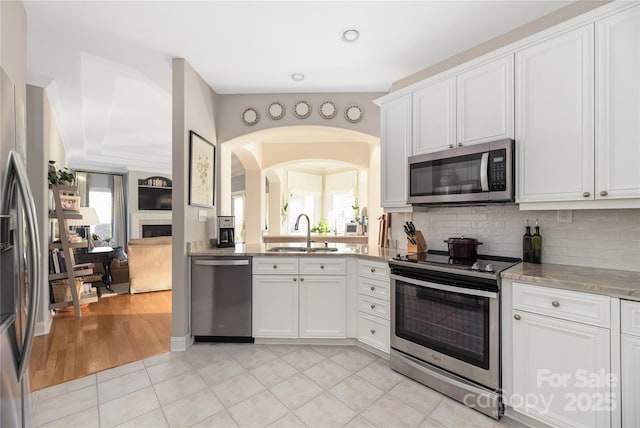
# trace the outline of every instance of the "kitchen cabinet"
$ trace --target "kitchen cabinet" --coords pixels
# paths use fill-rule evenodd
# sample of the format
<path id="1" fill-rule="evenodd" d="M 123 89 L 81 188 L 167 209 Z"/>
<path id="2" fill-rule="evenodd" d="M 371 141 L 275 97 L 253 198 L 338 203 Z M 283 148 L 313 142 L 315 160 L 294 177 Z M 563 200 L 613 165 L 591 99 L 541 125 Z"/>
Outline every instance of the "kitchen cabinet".
<path id="1" fill-rule="evenodd" d="M 346 338 L 346 259 L 342 257 L 325 258 L 314 256 L 305 257 L 255 257 L 253 265 L 253 336 L 257 338 Z"/>
<path id="2" fill-rule="evenodd" d="M 413 97 L 413 155 L 432 152 L 454 147 L 456 142 L 456 122 L 455 99 L 456 78 L 452 77 L 414 92 Z"/>
<path id="3" fill-rule="evenodd" d="M 554 426 L 591 426 L 604 427 L 611 426 L 611 403 L 616 399 L 612 395 L 611 384 L 605 380 L 611 372 L 611 340 L 610 297 L 556 289 L 514 282 L 512 287 L 511 330 L 512 373 L 505 374 L 512 382 L 505 401 L 516 411 Z"/>
<path id="4" fill-rule="evenodd" d="M 357 338 L 361 342 L 388 354 L 390 350 L 390 281 L 389 276 L 390 270 L 387 263 L 361 259 L 363 260 L 358 260 L 358 319 Z"/>
<path id="5" fill-rule="evenodd" d="M 509 138 L 513 140 L 514 132 L 514 56 L 510 55 L 472 69 L 457 76 L 457 145 L 467 145 Z"/>
<path id="6" fill-rule="evenodd" d="M 526 209 L 526 203 L 547 202 L 557 204 L 531 205 L 530 209 L 613 208 L 635 207 L 640 196 L 640 171 L 638 167 L 640 130 L 636 120 L 640 115 L 640 82 L 637 77 L 640 73 L 640 6 L 636 6 L 590 24 L 546 40 L 516 53 L 516 128 L 518 180 L 517 200 Z"/>
<path id="7" fill-rule="evenodd" d="M 594 148 L 593 126 L 594 44 L 593 25 L 588 25 L 544 41 L 516 53 L 516 127 L 518 183 L 517 201 L 522 202 L 565 200 L 580 200 L 593 195 Z"/>
<path id="8" fill-rule="evenodd" d="M 513 70 L 513 55 L 508 55 L 428 86 L 413 93 L 413 154 L 422 154 L 462 146 L 508 138 L 513 138 L 514 107 Z"/>
<path id="9" fill-rule="evenodd" d="M 640 367 L 638 363 L 640 360 L 640 302 L 624 301 L 624 299 L 621 303 L 621 377 L 622 396 L 621 398 L 622 414 L 622 426 L 626 428 L 640 427 L 640 406 L 638 406 L 638 397 L 640 397 Z"/>
<path id="10" fill-rule="evenodd" d="M 404 96 L 385 103 L 380 106 L 381 119 L 381 205 L 387 211 L 407 210 L 411 208 L 407 203 L 408 190 L 407 185 L 407 159 L 412 153 L 411 143 L 412 145 L 411 93 Z"/>
<path id="11" fill-rule="evenodd" d="M 596 184 L 595 199 L 640 198 L 640 127 L 637 122 L 640 115 L 640 41 L 640 5 L 596 22 Z"/>

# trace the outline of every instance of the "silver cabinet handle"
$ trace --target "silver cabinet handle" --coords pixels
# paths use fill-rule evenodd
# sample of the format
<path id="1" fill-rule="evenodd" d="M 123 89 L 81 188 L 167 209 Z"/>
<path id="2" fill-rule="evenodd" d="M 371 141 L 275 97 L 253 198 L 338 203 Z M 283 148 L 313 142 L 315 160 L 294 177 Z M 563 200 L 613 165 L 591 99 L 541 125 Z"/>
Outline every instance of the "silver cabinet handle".
<path id="1" fill-rule="evenodd" d="M 449 145 L 449 148 L 453 148 L 454 146 L 451 142 Z"/>
<path id="2" fill-rule="evenodd" d="M 371 334 L 375 334 L 376 330 L 375 329 L 371 329 L 370 332 Z"/>
<path id="3" fill-rule="evenodd" d="M 463 145 L 462 142 L 458 142 L 457 146 L 460 147 L 464 146 Z"/>
<path id="4" fill-rule="evenodd" d="M 324 265 L 320 265 L 320 269 L 324 269 L 326 267 Z"/>
<path id="5" fill-rule="evenodd" d="M 273 265 L 273 269 L 277 269 L 277 265 Z"/>
<path id="6" fill-rule="evenodd" d="M 515 320 L 521 320 L 521 316 L 517 314 L 515 314 L 514 317 Z"/>
<path id="7" fill-rule="evenodd" d="M 294 277 L 293 280 L 293 282 L 296 282 L 297 280 L 298 279 Z"/>
<path id="8" fill-rule="evenodd" d="M 303 282 L 304 280 L 304 278 L 300 278 L 300 281 Z"/>
<path id="9" fill-rule="evenodd" d="M 371 286 L 370 289 L 371 291 L 375 291 L 375 287 L 373 286 Z"/>
<path id="10" fill-rule="evenodd" d="M 250 261 L 246 260 L 196 260 L 194 264 L 201 266 L 248 266 Z"/>
<path id="11" fill-rule="evenodd" d="M 372 268 L 370 269 L 371 273 L 373 273 L 377 270 L 374 268 Z"/>
<path id="12" fill-rule="evenodd" d="M 590 192 L 583 192 L 583 197 L 590 197 Z"/>
<path id="13" fill-rule="evenodd" d="M 560 305 L 560 303 L 559 302 L 554 300 L 553 302 L 552 300 L 552 306 L 555 307 L 559 307 Z"/>
<path id="14" fill-rule="evenodd" d="M 375 309 L 376 305 L 374 304 L 372 304 L 370 305 L 371 309 Z"/>
<path id="15" fill-rule="evenodd" d="M 601 197 L 602 195 L 603 197 L 608 195 L 608 192 L 606 191 L 602 191 L 599 193 Z"/>

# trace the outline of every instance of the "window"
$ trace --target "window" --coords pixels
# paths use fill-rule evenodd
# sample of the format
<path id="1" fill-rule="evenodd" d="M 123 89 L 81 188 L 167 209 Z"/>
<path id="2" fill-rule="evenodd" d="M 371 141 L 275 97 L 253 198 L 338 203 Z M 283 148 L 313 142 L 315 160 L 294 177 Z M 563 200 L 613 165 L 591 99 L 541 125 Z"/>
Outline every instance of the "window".
<path id="1" fill-rule="evenodd" d="M 244 243 L 244 230 L 245 218 L 244 214 L 245 204 L 245 196 L 244 192 L 239 192 L 236 194 L 232 194 L 232 203 L 233 211 L 235 218 L 235 229 L 234 227 L 235 241 L 237 243 Z"/>
<path id="2" fill-rule="evenodd" d="M 91 226 L 91 233 L 97 235 L 103 241 L 109 241 L 112 237 L 112 191 L 108 188 L 90 188 L 89 193 L 89 206 L 95 209 L 101 224 Z"/>

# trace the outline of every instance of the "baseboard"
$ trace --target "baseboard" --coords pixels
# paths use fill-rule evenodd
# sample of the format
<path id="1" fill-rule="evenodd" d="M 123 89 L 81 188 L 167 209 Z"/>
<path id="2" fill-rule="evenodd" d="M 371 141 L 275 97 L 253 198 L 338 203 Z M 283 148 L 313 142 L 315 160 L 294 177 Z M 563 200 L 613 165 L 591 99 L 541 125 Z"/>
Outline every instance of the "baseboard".
<path id="1" fill-rule="evenodd" d="M 34 335 L 35 336 L 47 335 L 50 331 L 53 319 L 53 317 L 49 315 L 48 315 L 46 320 L 42 322 L 37 322 L 35 326 Z"/>
<path id="2" fill-rule="evenodd" d="M 190 335 L 179 337 L 171 337 L 171 352 L 180 352 L 184 351 L 193 344 L 193 337 Z"/>

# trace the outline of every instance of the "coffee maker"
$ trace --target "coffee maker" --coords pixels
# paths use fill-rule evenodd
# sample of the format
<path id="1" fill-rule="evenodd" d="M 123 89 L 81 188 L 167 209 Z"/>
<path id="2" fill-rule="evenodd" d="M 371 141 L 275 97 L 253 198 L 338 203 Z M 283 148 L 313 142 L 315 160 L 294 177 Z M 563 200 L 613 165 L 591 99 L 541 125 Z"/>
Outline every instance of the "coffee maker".
<path id="1" fill-rule="evenodd" d="M 235 220 L 234 216 L 219 216 L 218 219 L 218 247 L 235 247 L 234 227 L 235 229 Z"/>

